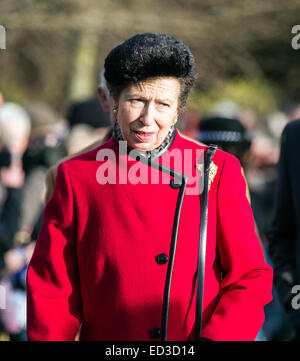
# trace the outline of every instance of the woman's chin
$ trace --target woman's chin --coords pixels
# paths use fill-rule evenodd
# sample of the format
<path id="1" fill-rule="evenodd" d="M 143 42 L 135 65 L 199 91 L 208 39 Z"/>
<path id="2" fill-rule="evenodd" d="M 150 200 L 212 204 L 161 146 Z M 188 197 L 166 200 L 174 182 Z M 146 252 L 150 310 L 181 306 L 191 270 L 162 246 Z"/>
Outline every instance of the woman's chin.
<path id="1" fill-rule="evenodd" d="M 130 146 L 134 149 L 142 151 L 150 151 L 156 148 L 156 146 L 150 143 L 144 143 L 136 142 L 134 143 Z"/>
<path id="2" fill-rule="evenodd" d="M 140 140 L 135 137 L 133 138 L 131 142 L 128 142 L 128 145 L 132 148 L 142 151 L 149 151 L 154 149 L 160 145 L 154 140 L 156 139 L 144 140 Z"/>

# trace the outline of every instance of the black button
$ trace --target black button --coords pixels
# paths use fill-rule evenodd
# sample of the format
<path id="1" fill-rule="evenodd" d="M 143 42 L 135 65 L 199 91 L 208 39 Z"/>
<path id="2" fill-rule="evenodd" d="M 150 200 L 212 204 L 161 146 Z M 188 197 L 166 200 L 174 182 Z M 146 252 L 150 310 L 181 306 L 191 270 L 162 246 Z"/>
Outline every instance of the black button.
<path id="1" fill-rule="evenodd" d="M 175 179 L 173 179 L 170 181 L 170 185 L 173 189 L 177 189 L 181 187 L 181 183 L 179 183 L 175 182 Z"/>
<path id="2" fill-rule="evenodd" d="M 156 327 L 154 328 L 149 331 L 150 335 L 151 338 L 154 339 L 159 339 L 161 335 L 161 332 L 159 328 Z"/>
<path id="3" fill-rule="evenodd" d="M 157 264 L 161 264 L 160 265 L 164 264 L 168 262 L 168 256 L 166 254 L 162 253 L 163 254 L 160 254 L 155 257 L 156 259 Z"/>

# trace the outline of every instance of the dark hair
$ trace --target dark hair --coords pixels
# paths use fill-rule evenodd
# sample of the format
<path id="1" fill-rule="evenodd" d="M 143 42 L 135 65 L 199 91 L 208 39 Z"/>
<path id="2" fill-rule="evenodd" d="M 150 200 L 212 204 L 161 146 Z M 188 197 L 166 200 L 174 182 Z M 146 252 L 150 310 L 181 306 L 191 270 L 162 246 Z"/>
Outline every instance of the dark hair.
<path id="1" fill-rule="evenodd" d="M 105 60 L 105 77 L 108 88 L 114 98 L 118 99 L 121 93 L 129 84 L 160 76 L 168 76 L 178 78 L 181 84 L 181 92 L 179 102 L 180 109 L 185 105 L 190 91 L 195 81 L 195 63 L 194 58 L 190 50 L 186 45 L 167 34 L 161 34 L 146 33 L 135 35 L 113 49 L 109 53 Z"/>

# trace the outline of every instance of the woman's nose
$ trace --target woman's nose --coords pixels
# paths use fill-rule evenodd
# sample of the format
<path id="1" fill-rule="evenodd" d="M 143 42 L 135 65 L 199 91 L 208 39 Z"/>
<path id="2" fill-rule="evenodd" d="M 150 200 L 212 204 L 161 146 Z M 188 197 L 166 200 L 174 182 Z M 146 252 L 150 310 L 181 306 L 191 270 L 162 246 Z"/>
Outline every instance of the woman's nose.
<path id="1" fill-rule="evenodd" d="M 143 109 L 143 112 L 140 119 L 143 124 L 146 125 L 151 125 L 155 120 L 155 108 L 154 104 L 148 103 L 146 103 Z"/>

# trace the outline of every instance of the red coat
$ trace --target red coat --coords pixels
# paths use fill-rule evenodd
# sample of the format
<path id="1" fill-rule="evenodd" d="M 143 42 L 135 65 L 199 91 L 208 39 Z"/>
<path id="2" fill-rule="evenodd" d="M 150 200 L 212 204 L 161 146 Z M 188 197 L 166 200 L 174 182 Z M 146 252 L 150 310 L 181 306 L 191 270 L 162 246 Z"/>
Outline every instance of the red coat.
<path id="1" fill-rule="evenodd" d="M 81 323 L 80 340 L 152 340 L 161 325 L 163 299 L 173 225 L 179 190 L 170 186 L 171 175 L 164 175 L 168 181 L 163 184 L 119 184 L 124 177 L 120 170 L 118 158 L 118 146 L 112 137 L 108 142 L 91 151 L 75 157 L 61 164 L 58 171 L 55 192 L 45 207 L 44 220 L 28 270 L 28 301 L 28 340 L 73 340 Z M 272 269 L 265 263 L 262 250 L 256 235 L 252 212 L 246 196 L 246 185 L 238 159 L 218 149 L 213 159 L 217 169 L 209 191 L 208 225 L 203 312 L 203 327 L 201 336 L 216 340 L 254 340 L 262 325 L 264 318 L 263 306 L 271 301 Z M 186 194 L 183 198 L 171 284 L 168 320 L 168 340 L 194 340 L 194 331 L 196 282 L 200 221 L 200 194 Z M 190 149 L 193 166 L 185 170 L 188 177 L 195 176 L 196 152 L 206 148 L 177 134 L 169 150 L 178 149 Z M 115 184 L 99 184 L 104 165 L 109 166 L 105 176 L 117 179 Z M 98 152 L 106 148 L 117 155 L 116 162 L 101 158 Z M 128 166 L 129 173 L 132 165 L 141 166 L 140 172 L 154 168 L 134 160 Z M 166 151 L 157 161 L 164 165 L 169 166 Z M 128 159 L 128 155 L 121 155 L 122 160 Z"/>

